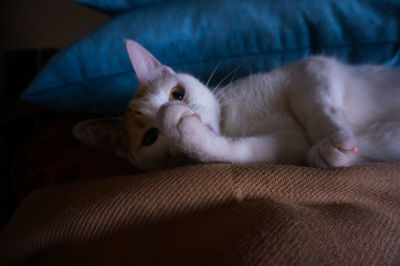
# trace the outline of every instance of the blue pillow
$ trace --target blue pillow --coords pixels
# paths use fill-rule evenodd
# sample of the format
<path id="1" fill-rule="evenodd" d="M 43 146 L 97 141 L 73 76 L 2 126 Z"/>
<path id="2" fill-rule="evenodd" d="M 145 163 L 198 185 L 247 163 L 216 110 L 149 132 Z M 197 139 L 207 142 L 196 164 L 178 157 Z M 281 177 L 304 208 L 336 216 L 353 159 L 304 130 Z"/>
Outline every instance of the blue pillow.
<path id="1" fill-rule="evenodd" d="M 327 0 L 323 1 L 307 0 L 298 1 L 288 0 L 277 1 L 273 0 L 208 0 L 189 0 L 160 2 L 137 9 L 132 9 L 113 18 L 113 19 L 59 53 L 51 60 L 21 97 L 26 100 L 59 110 L 80 111 L 108 114 L 121 114 L 129 101 L 135 94 L 137 87 L 137 80 L 130 64 L 123 39 L 133 39 L 140 43 L 158 58 L 161 63 L 168 65 L 176 71 L 191 73 L 206 82 L 216 65 L 220 65 L 211 83 L 216 84 L 224 77 L 236 68 L 235 74 L 228 76 L 227 80 L 260 71 L 266 71 L 313 54 L 333 55 L 352 63 L 380 63 L 393 66 L 400 65 L 400 1 L 384 0 Z"/>
<path id="2" fill-rule="evenodd" d="M 127 9 L 140 7 L 140 6 L 153 3 L 156 2 L 169 1 L 167 0 L 74 0 L 77 2 L 94 8 L 100 10 L 110 13 L 117 13 Z"/>

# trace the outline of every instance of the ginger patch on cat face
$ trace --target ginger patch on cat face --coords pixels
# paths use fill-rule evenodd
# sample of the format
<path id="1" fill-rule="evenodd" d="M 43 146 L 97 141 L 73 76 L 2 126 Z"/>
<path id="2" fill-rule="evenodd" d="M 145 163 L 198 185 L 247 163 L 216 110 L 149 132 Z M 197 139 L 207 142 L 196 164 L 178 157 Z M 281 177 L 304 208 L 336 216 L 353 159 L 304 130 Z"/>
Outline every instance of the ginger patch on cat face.
<path id="1" fill-rule="evenodd" d="M 153 123 L 152 119 L 143 115 L 141 111 L 134 105 L 129 105 L 125 113 L 125 118 L 128 137 L 128 141 L 130 149 L 134 152 L 138 152 L 142 147 L 142 141 L 144 136 L 148 130 L 152 127 Z"/>
<path id="2" fill-rule="evenodd" d="M 135 95 L 135 99 L 139 99 L 145 96 L 146 92 L 148 91 L 148 87 L 144 85 L 140 85 L 140 86 L 137 91 Z"/>

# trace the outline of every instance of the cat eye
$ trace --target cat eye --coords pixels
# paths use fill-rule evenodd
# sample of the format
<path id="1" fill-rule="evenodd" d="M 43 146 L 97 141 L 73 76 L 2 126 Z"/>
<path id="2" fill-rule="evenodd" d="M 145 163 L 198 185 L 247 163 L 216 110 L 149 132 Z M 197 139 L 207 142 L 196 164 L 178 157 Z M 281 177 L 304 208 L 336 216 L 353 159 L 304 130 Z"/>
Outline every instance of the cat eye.
<path id="1" fill-rule="evenodd" d="M 157 139 L 159 134 L 159 132 L 157 128 L 150 128 L 145 134 L 142 140 L 142 145 L 145 146 L 149 146 L 153 144 Z"/>
<path id="2" fill-rule="evenodd" d="M 170 101 L 175 100 L 177 100 L 182 101 L 184 97 L 185 93 L 184 89 L 178 86 L 173 88 L 172 88 L 169 95 L 169 99 Z"/>

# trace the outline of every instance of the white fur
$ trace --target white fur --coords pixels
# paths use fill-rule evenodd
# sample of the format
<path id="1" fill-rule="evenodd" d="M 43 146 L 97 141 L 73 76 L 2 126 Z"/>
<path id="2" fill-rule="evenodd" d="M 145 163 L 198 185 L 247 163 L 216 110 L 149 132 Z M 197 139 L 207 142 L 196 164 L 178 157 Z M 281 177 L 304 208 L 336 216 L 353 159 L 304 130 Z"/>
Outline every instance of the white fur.
<path id="1" fill-rule="evenodd" d="M 349 66 L 331 58 L 315 56 L 266 73 L 255 74 L 235 81 L 213 95 L 208 88 L 191 76 L 184 74 L 176 74 L 172 71 L 147 82 L 152 92 L 140 99 L 134 99 L 133 103 L 142 105 L 145 115 L 155 118 L 155 125 L 161 130 L 162 136 L 150 147 L 145 147 L 135 156 L 139 157 L 150 148 L 157 154 L 182 152 L 202 162 L 221 162 L 244 163 L 260 162 L 273 163 L 304 164 L 320 167 L 337 167 L 369 162 L 385 162 L 400 161 L 400 69 L 391 69 L 381 66 Z M 185 89 L 184 101 L 168 100 L 169 91 L 178 84 Z M 151 161 L 155 156 L 147 153 L 143 161 Z"/>

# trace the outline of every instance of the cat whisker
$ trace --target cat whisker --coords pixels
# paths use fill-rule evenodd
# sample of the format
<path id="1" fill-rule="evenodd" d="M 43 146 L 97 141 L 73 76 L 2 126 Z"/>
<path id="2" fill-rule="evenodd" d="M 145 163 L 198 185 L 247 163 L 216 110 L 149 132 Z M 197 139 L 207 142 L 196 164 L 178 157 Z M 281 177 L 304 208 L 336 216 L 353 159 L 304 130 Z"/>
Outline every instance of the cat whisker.
<path id="1" fill-rule="evenodd" d="M 207 88 L 208 86 L 208 85 L 214 75 L 216 71 L 220 65 L 221 64 L 221 60 L 219 60 L 217 64 L 211 74 L 205 85 Z"/>
<path id="2" fill-rule="evenodd" d="M 231 75 L 235 73 L 236 73 L 236 72 L 242 65 L 243 64 L 239 64 L 239 65 L 226 75 L 217 85 L 212 91 L 214 93 L 225 80 Z"/>
<path id="3" fill-rule="evenodd" d="M 233 102 L 237 102 L 235 101 L 242 99 L 246 97 L 245 95 L 242 96 L 230 99 L 228 101 L 224 101 L 224 99 L 218 99 L 218 101 L 219 101 L 221 105 L 228 105 Z"/>
<path id="4" fill-rule="evenodd" d="M 230 84 L 228 84 L 222 88 L 215 93 L 214 95 L 217 99 L 218 98 L 223 95 L 224 95 L 225 91 L 225 89 L 229 87 Z"/>
<path id="5" fill-rule="evenodd" d="M 217 93 L 215 96 L 216 99 L 218 100 L 222 100 L 223 99 L 225 95 L 223 91 L 221 90 L 222 91 L 218 91 L 222 93 Z"/>

